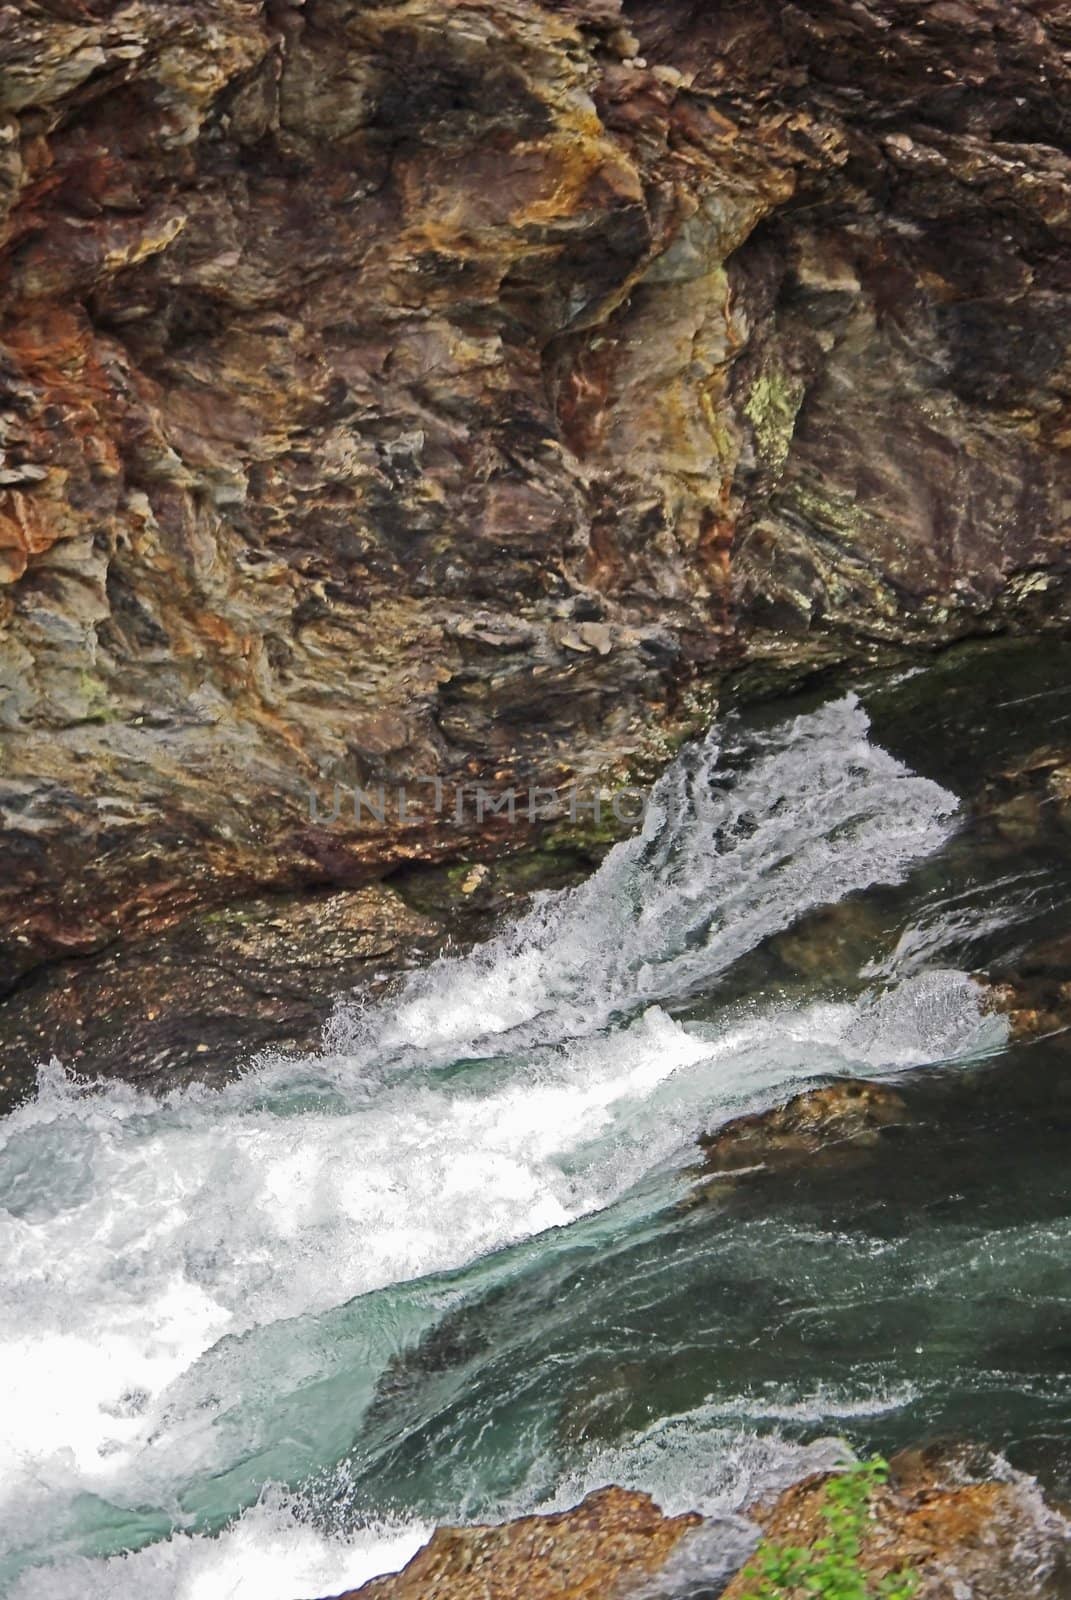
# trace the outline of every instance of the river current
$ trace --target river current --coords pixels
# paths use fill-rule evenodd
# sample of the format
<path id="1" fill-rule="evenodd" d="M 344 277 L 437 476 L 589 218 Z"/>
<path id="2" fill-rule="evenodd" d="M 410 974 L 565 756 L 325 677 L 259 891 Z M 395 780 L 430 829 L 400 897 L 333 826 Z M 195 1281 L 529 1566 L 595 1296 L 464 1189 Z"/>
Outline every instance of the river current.
<path id="1" fill-rule="evenodd" d="M 58 1058 L 42 1070 L 37 1095 L 0 1123 L 0 1592 L 26 1600 L 292 1600 L 335 1592 L 405 1563 L 437 1521 L 497 1518 L 571 1503 L 607 1481 L 649 1490 L 667 1510 L 706 1510 L 731 1554 L 745 1535 L 735 1514 L 759 1493 L 830 1457 L 836 1437 L 884 1449 L 939 1433 L 982 1440 L 1066 1493 L 1071 1407 L 1066 1312 L 1071 1210 L 1064 1160 L 1071 1096 L 1062 1038 L 1015 1045 L 969 975 L 1067 930 L 1071 867 L 1062 845 L 982 827 L 974 812 L 980 776 L 1071 733 L 1067 647 L 970 651 L 934 667 L 725 720 L 681 755 L 657 786 L 641 833 L 615 847 L 584 885 L 546 896 L 487 944 L 409 975 L 375 1005 L 339 1008 L 315 1056 L 258 1059 L 238 1081 L 154 1099 L 123 1085 L 74 1081 Z M 799 1174 L 688 1207 L 699 1132 L 843 1074 L 897 1081 L 909 1093 L 910 1123 L 860 1168 Z"/>

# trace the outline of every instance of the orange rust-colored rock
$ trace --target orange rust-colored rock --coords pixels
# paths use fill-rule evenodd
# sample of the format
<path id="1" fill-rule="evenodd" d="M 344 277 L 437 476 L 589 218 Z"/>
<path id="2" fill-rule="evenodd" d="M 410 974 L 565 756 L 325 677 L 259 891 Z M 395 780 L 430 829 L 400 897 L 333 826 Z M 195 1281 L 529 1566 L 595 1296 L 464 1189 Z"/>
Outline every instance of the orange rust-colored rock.
<path id="1" fill-rule="evenodd" d="M 978 629 L 1066 625 L 1071 517 L 1071 177 L 1065 131 L 1071 75 L 1062 7 L 1037 0 L 807 0 L 710 7 L 687 0 L 316 0 L 23 0 L 0 14 L 0 994 L 40 963 L 162 930 L 198 910 L 266 891 L 350 888 L 402 864 L 518 842 L 518 829 L 421 810 L 407 821 L 393 797 L 400 781 L 544 789 L 605 772 L 702 716 L 693 682 L 774 642 L 797 660 L 946 640 Z M 309 817 L 309 789 L 386 783 L 391 800 L 381 826 Z"/>
<path id="2" fill-rule="evenodd" d="M 990 1457 L 973 1467 L 967 1450 L 930 1448 L 903 1452 L 893 1460 L 889 1483 L 873 1492 L 859 1565 L 875 1580 L 906 1571 L 917 1576 L 916 1600 L 1061 1600 L 1069 1574 L 1069 1527 L 1063 1516 L 1047 1505 L 1033 1481 L 1014 1474 L 994 1475 Z M 681 1543 L 704 1522 L 698 1515 L 665 1518 L 648 1497 L 614 1487 L 594 1493 L 573 1510 L 547 1517 L 528 1517 L 493 1527 L 441 1528 L 401 1573 L 374 1579 L 336 1600 L 614 1600 L 646 1591 L 645 1580 L 658 1579 L 676 1554 L 683 1558 L 691 1594 L 710 1556 L 698 1542 L 689 1552 Z M 829 1530 L 822 1513 L 830 1474 L 809 1477 L 748 1512 L 767 1540 L 807 1550 Z M 722 1600 L 745 1600 L 755 1586 L 746 1566 L 725 1587 Z"/>
<path id="3" fill-rule="evenodd" d="M 554 1515 L 527 1517 L 495 1527 L 439 1528 L 425 1548 L 396 1576 L 377 1578 L 339 1600 L 496 1600 L 621 1600 L 640 1583 L 658 1572 L 688 1533 L 703 1521 L 697 1514 L 666 1518 L 648 1496 L 611 1487 L 592 1494 L 575 1509 Z"/>
<path id="4" fill-rule="evenodd" d="M 941 1452 L 911 1451 L 894 1458 L 889 1485 L 874 1492 L 859 1566 L 876 1580 L 905 1570 L 917 1574 L 917 1600 L 1059 1600 L 1068 1576 L 1068 1526 L 1062 1517 L 1046 1506 L 1037 1488 L 1025 1479 L 964 1481 L 953 1460 L 943 1459 Z M 751 1511 L 766 1538 L 783 1545 L 807 1549 L 828 1530 L 821 1513 L 828 1476 L 812 1477 L 788 1489 L 773 1504 Z M 745 1600 L 755 1585 L 742 1571 L 731 1581 L 721 1600 Z"/>

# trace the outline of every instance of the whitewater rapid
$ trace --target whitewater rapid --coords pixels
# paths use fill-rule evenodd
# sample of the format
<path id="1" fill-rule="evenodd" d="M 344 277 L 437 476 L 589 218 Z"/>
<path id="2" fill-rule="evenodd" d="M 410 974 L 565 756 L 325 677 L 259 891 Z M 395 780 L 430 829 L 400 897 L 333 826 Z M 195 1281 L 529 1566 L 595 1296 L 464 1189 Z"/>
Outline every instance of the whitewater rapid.
<path id="1" fill-rule="evenodd" d="M 539 897 L 532 910 L 488 945 L 410 976 L 380 1005 L 338 1011 L 315 1057 L 261 1060 L 236 1083 L 154 1099 L 123 1085 L 76 1083 L 56 1062 L 43 1071 L 37 1097 L 0 1124 L 0 1356 L 8 1387 L 0 1422 L 0 1592 L 39 1597 L 146 1595 L 194 1600 L 329 1594 L 403 1563 L 428 1533 L 419 1516 L 341 1533 L 323 1524 L 301 1485 L 345 1457 L 389 1359 L 428 1327 L 451 1298 L 442 1276 L 520 1249 L 550 1249 L 562 1231 L 619 1205 L 660 1206 L 701 1129 L 784 1095 L 787 1085 L 832 1072 L 881 1073 L 974 1054 L 1002 1035 L 966 975 L 938 964 L 887 964 L 863 993 L 838 1002 L 731 1007 L 715 1023 L 680 1023 L 669 1009 L 809 910 L 877 884 L 895 884 L 955 830 L 957 799 L 869 742 L 866 712 L 851 695 L 725 752 L 715 734 L 680 758 L 656 789 L 641 833 L 613 849 L 598 872 L 578 889 Z M 655 1453 L 637 1485 L 683 1504 L 702 1499 L 699 1486 L 675 1496 Z M 754 1477 L 737 1470 L 708 1503 L 730 1511 Z"/>

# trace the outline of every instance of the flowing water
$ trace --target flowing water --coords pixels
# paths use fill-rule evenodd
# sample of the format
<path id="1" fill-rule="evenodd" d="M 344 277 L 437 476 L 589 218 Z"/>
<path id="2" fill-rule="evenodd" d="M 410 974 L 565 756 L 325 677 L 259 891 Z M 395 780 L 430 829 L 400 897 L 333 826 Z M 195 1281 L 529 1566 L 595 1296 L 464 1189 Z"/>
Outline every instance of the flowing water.
<path id="1" fill-rule="evenodd" d="M 123 1086 L 76 1083 L 54 1062 L 31 1101 L 0 1123 L 0 1592 L 20 1597 L 291 1600 L 334 1592 L 405 1562 L 435 1523 L 566 1505 L 608 1480 L 651 1490 L 666 1508 L 708 1511 L 727 1561 L 742 1549 L 737 1511 L 763 1487 L 789 1481 L 836 1450 L 833 1437 L 886 1448 L 940 1432 L 989 1441 L 1063 1491 L 1069 1482 L 1067 1277 L 1071 1208 L 1063 1161 L 1071 1098 L 1063 1039 L 1014 1046 L 967 974 L 1067 929 L 1071 868 L 1057 833 L 1012 838 L 971 818 L 980 776 L 1071 732 L 1067 647 L 970 651 L 928 671 L 732 720 L 684 753 L 657 788 L 643 828 L 579 888 L 546 897 L 489 944 L 405 978 L 387 1001 L 337 1015 L 316 1057 L 260 1060 L 239 1082 L 156 1101 Z M 808 1082 L 843 1073 L 896 1079 L 910 1090 L 911 1120 L 859 1168 L 808 1171 L 686 1207 L 697 1134 Z"/>

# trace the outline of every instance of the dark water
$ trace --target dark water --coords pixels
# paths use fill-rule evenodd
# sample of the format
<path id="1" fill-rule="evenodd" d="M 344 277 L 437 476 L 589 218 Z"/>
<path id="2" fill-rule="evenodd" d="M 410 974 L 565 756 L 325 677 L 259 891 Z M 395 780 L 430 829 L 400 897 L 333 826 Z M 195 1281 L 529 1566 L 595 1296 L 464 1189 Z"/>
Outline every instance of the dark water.
<path id="1" fill-rule="evenodd" d="M 353 1460 L 392 1499 L 451 1513 L 460 1479 L 474 1481 L 470 1512 L 486 1515 L 517 1490 L 516 1439 L 556 1457 L 551 1441 L 610 1450 L 670 1417 L 733 1428 L 742 1421 L 804 1442 L 826 1431 L 845 1435 L 860 1450 L 887 1451 L 941 1436 L 986 1443 L 1065 1499 L 1071 1490 L 1071 1035 L 1057 1033 L 993 1050 L 970 1066 L 939 1064 L 896 1075 L 911 1115 L 853 1170 L 816 1164 L 742 1188 L 721 1203 L 665 1213 L 534 1265 L 511 1285 L 447 1320 L 393 1382 Z M 1071 761 L 1071 647 L 1057 643 L 966 646 L 912 676 L 861 686 L 875 742 L 965 799 L 966 812 L 959 832 L 902 885 L 856 895 L 857 914 L 806 917 L 791 940 L 775 938 L 737 962 L 710 991 L 668 1008 L 680 1020 L 715 1022 L 728 1002 L 761 1004 L 858 993 L 908 931 L 918 963 L 1014 974 L 1031 949 L 1071 936 L 1071 801 L 1061 815 L 1043 787 L 1036 807 L 1013 804 L 1030 785 L 1000 776 L 1062 747 Z M 776 725 L 787 709 L 782 703 L 743 720 L 744 729 Z M 470 1444 L 477 1426 L 486 1463 L 475 1469 Z M 821 698 L 800 696 L 790 709 L 805 715 Z"/>
<path id="2" fill-rule="evenodd" d="M 239 1086 L 154 1107 L 114 1088 L 79 1096 L 53 1081 L 34 1107 L 0 1124 L 0 1220 L 8 1218 L 6 1363 L 56 1416 L 46 1445 L 12 1420 L 5 1472 L 24 1466 L 27 1481 L 0 1506 L 8 1582 L 19 1595 L 188 1593 L 210 1600 L 250 1567 L 243 1529 L 273 1563 L 257 1594 L 329 1591 L 404 1559 L 427 1523 L 562 1504 L 611 1479 L 649 1489 L 670 1509 L 733 1510 L 763 1485 L 799 1474 L 831 1435 L 881 1451 L 945 1435 L 991 1445 L 1062 1497 L 1071 1494 L 1070 1070 L 1057 995 L 1071 949 L 1071 799 L 1061 802 L 1059 751 L 1071 756 L 1071 646 L 1008 644 L 954 651 L 923 672 L 857 685 L 861 705 L 839 692 L 764 708 L 686 756 L 663 790 L 663 810 L 580 891 L 548 899 L 518 928 L 469 958 L 433 967 L 368 1016 L 340 1019 L 322 1058 L 264 1064 Z M 753 1176 L 689 1206 L 696 1134 L 733 1116 L 848 1072 L 895 1082 L 908 1114 L 858 1159 Z M 965 975 L 982 970 L 1010 979 L 1054 1011 L 1038 1037 L 1012 1044 Z M 33 1350 L 84 1361 L 86 1382 L 45 1398 Z M 58 1446 L 68 1415 L 76 1447 L 66 1460 Z M 100 1559 L 141 1547 L 133 1562 Z"/>

